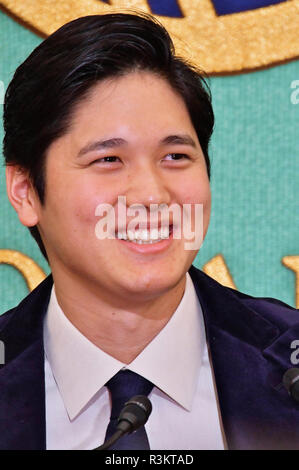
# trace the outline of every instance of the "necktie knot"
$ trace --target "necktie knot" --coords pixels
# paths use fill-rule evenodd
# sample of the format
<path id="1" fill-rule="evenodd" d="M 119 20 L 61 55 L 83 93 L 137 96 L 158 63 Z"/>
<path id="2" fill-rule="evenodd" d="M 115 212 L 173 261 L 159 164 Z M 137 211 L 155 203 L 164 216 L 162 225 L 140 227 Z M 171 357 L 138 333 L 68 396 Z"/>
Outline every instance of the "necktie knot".
<path id="1" fill-rule="evenodd" d="M 111 419 L 117 419 L 125 403 L 131 398 L 136 395 L 143 395 L 148 396 L 151 391 L 153 387 L 152 383 L 143 377 L 136 373 L 129 370 L 121 370 L 107 382 L 106 385 L 111 394 L 112 404 Z"/>

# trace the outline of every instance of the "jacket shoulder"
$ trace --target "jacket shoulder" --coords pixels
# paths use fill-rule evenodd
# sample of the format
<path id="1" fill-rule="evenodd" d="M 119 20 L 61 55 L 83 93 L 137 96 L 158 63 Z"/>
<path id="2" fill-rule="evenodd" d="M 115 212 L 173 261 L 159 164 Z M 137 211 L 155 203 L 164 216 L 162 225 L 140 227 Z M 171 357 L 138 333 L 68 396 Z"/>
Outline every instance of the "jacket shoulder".
<path id="1" fill-rule="evenodd" d="M 9 321 L 10 319 L 13 315 L 16 308 L 16 307 L 13 308 L 7 311 L 0 315 L 0 331 L 4 328 Z"/>
<path id="2" fill-rule="evenodd" d="M 265 297 L 254 297 L 244 293 L 236 291 L 235 296 L 236 294 L 239 298 L 247 307 L 252 309 L 265 318 L 273 323 L 275 323 L 279 328 L 283 329 L 293 325 L 294 324 L 299 322 L 299 313 L 298 309 L 287 304 L 280 300 L 275 298 Z"/>
<path id="3" fill-rule="evenodd" d="M 0 333 L 7 328 L 5 327 L 15 324 L 23 324 L 23 326 L 29 326 L 30 322 L 35 320 L 39 315 L 40 310 L 44 308 L 48 303 L 50 295 L 53 282 L 52 276 L 50 275 L 44 280 L 17 305 L 13 308 L 5 312 L 0 315 Z"/>
<path id="4" fill-rule="evenodd" d="M 255 297 L 237 290 L 224 286 L 200 270 L 193 266 L 189 271 L 194 283 L 195 281 L 198 285 L 199 291 L 202 289 L 211 296 L 212 294 L 218 297 L 218 303 L 231 301 L 241 304 L 278 327 L 282 331 L 299 322 L 299 310 L 293 307 L 276 298 L 264 297 Z"/>

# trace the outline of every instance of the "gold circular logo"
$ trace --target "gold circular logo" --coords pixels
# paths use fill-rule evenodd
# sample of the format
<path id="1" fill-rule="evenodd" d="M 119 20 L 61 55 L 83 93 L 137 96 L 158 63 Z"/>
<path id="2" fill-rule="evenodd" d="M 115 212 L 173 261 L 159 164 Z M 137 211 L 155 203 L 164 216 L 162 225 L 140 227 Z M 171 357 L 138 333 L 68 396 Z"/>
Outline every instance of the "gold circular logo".
<path id="1" fill-rule="evenodd" d="M 1 0 L 0 4 L 9 12 L 36 30 L 44 37 L 50 34 L 64 24 L 78 17 L 94 14 L 100 14 L 118 11 L 139 10 L 152 14 L 165 26 L 172 36 L 178 53 L 186 57 L 208 73 L 215 74 L 233 73 L 255 69 L 284 62 L 299 57 L 299 0 L 265 2 L 247 1 L 249 8 L 245 11 L 218 13 L 222 9 L 220 0 L 161 0 L 162 10 L 165 3 L 180 10 L 180 16 L 164 16 L 168 13 L 155 14 L 153 4 L 157 5 L 157 1 L 135 0 L 66 0 L 62 1 L 52 0 Z M 258 3 L 268 5 L 250 10 L 250 6 Z M 223 5 L 231 2 L 222 2 Z"/>

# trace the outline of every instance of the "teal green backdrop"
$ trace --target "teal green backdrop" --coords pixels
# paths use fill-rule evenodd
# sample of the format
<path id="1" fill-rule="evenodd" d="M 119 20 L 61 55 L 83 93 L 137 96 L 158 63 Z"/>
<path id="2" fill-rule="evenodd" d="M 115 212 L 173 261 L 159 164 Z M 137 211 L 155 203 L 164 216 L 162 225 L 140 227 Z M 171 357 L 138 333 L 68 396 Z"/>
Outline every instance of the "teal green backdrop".
<path id="1" fill-rule="evenodd" d="M 291 102 L 292 82 L 299 79 L 299 61 L 294 62 L 247 74 L 210 78 L 216 121 L 216 125 L 211 147 L 213 205 L 211 223 L 205 242 L 194 263 L 199 268 L 220 252 L 223 256 L 239 290 L 255 296 L 275 297 L 295 306 L 295 274 L 280 263 L 283 256 L 290 255 L 299 255 L 299 223 L 298 212 L 299 190 L 299 105 Z M 16 68 L 42 40 L 0 11 L 0 79 L 6 88 Z M 2 164 L 0 188 L 0 249 L 11 249 L 21 251 L 32 258 L 48 273 L 49 269 L 28 231 L 19 222 L 7 199 L 5 184 L 5 172 Z M 0 313 L 11 308 L 29 292 L 21 274 L 10 265 L 0 264 Z M 0 136 L 2 141 L 3 130 L 1 121 Z M 1 119 L 3 107 L 0 103 Z"/>

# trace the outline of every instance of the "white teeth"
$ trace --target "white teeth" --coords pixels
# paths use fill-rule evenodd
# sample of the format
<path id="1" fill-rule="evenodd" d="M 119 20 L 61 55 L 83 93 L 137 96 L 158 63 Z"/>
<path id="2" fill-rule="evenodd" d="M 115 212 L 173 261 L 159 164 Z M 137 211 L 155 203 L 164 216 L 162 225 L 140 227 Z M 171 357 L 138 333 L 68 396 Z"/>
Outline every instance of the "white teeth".
<path id="1" fill-rule="evenodd" d="M 135 243 L 140 244 L 151 244 L 156 243 L 162 240 L 163 239 L 160 239 L 156 240 L 150 240 L 146 241 L 142 240 L 131 240 L 129 241 Z"/>
<path id="2" fill-rule="evenodd" d="M 127 236 L 130 241 L 135 239 L 136 238 L 135 236 L 135 232 L 132 231 L 128 231 L 127 234 Z"/>
<path id="3" fill-rule="evenodd" d="M 126 232 L 119 232 L 116 234 L 118 239 L 122 239 L 125 240 L 127 239 L 127 235 Z"/>
<path id="4" fill-rule="evenodd" d="M 123 231 L 122 232 L 118 232 L 117 237 L 119 239 L 128 240 L 139 244 L 143 244 L 147 243 L 151 244 L 155 242 L 158 242 L 169 237 L 169 227 L 164 227 L 159 230 L 155 229 L 149 230 L 145 229 L 133 231 L 129 230 L 127 232 Z"/>
<path id="5" fill-rule="evenodd" d="M 150 236 L 150 232 L 148 230 L 144 229 L 144 230 L 137 231 L 137 239 L 139 240 L 146 241 L 151 238 Z"/>
<path id="6" fill-rule="evenodd" d="M 163 227 L 161 230 L 161 236 L 162 240 L 164 238 L 168 238 L 169 236 L 169 227 Z"/>
<path id="7" fill-rule="evenodd" d="M 159 237 L 159 233 L 158 229 L 152 229 L 150 233 L 151 236 L 149 237 L 153 240 L 157 240 Z"/>

